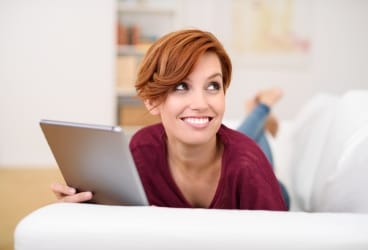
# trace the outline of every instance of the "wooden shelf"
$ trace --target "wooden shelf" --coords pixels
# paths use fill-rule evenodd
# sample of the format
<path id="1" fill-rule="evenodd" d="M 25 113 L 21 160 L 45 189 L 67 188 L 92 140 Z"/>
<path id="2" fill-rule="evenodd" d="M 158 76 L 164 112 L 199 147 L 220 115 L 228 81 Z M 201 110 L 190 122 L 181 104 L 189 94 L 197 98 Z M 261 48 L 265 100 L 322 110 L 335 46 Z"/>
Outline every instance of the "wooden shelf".
<path id="1" fill-rule="evenodd" d="M 131 45 L 118 45 L 117 50 L 117 55 L 120 56 L 130 56 L 143 57 L 146 52 L 151 45 L 150 43 L 141 43 L 143 44 Z"/>

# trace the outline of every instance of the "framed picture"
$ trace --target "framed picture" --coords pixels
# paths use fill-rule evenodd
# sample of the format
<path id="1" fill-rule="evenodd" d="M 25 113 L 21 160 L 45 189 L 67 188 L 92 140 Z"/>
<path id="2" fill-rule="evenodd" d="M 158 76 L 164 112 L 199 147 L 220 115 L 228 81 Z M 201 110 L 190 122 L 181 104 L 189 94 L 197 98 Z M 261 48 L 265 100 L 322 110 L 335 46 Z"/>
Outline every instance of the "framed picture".
<path id="1" fill-rule="evenodd" d="M 259 65 L 264 66 L 268 65 L 273 66 L 301 66 L 307 63 L 311 48 L 311 1 L 301 0 L 232 0 L 231 19 L 231 43 L 232 57 L 239 62 L 255 66 Z"/>

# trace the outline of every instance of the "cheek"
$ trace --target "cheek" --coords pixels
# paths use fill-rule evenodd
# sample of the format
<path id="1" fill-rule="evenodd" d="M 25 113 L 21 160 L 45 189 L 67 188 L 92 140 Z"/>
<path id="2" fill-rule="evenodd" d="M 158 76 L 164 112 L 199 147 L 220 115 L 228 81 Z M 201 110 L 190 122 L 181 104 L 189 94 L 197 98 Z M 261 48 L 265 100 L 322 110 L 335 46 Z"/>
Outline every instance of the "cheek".
<path id="1" fill-rule="evenodd" d="M 225 97 L 223 96 L 219 96 L 221 97 L 213 98 L 213 100 L 211 101 L 211 105 L 219 114 L 223 114 L 225 110 Z"/>
<path id="2" fill-rule="evenodd" d="M 175 102 L 175 101 L 168 98 L 164 103 L 159 106 L 159 111 L 162 119 L 165 119 L 166 117 L 170 117 L 178 115 L 176 114 L 178 109 L 178 102 Z"/>

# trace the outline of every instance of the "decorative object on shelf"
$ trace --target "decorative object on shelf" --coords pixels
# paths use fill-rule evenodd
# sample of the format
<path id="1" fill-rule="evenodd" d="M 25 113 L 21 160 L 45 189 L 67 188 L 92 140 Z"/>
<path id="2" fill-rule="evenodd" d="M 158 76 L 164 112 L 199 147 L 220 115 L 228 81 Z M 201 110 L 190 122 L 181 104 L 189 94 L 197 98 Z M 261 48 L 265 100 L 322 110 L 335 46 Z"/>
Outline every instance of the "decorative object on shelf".
<path id="1" fill-rule="evenodd" d="M 137 25 L 135 25 L 127 26 L 120 22 L 117 22 L 117 44 L 120 45 L 136 45 L 140 43 L 140 27 Z"/>
<path id="2" fill-rule="evenodd" d="M 117 31 L 117 44 L 120 45 L 128 44 L 128 42 L 127 37 L 128 39 L 127 33 L 127 29 L 124 25 L 119 22 L 118 21 L 116 25 Z"/>

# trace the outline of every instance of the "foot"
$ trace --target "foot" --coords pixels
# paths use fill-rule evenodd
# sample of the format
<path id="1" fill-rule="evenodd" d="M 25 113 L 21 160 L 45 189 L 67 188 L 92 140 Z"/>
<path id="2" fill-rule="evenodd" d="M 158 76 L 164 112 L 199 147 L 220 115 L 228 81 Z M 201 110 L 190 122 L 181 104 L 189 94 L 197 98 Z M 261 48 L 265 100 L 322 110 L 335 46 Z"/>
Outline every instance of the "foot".
<path id="1" fill-rule="evenodd" d="M 246 102 L 245 107 L 246 112 L 249 113 L 253 110 L 258 103 L 262 103 L 266 105 L 271 108 L 282 97 L 283 93 L 281 89 L 274 87 L 276 88 L 272 88 L 264 90 L 259 91 L 256 96 Z M 266 130 L 274 137 L 276 137 L 278 130 L 278 122 L 276 118 L 273 114 L 270 113 L 267 118 L 264 125 L 265 130 Z"/>
<path id="2" fill-rule="evenodd" d="M 264 126 L 265 130 L 266 130 L 270 133 L 272 137 L 276 137 L 278 130 L 278 122 L 274 115 L 270 114 L 267 118 Z"/>
<path id="3" fill-rule="evenodd" d="M 257 101 L 266 105 L 271 108 L 282 96 L 283 94 L 282 89 L 274 87 L 276 88 L 272 88 L 260 91 L 257 95 L 256 98 Z"/>
<path id="4" fill-rule="evenodd" d="M 250 113 L 256 106 L 258 103 L 257 99 L 255 96 L 254 98 L 247 100 L 245 104 L 245 109 L 246 113 Z"/>

